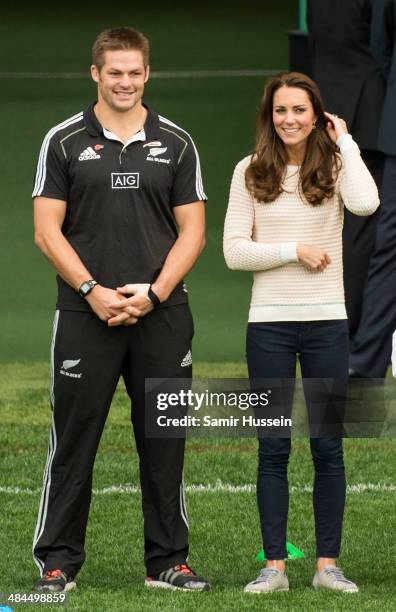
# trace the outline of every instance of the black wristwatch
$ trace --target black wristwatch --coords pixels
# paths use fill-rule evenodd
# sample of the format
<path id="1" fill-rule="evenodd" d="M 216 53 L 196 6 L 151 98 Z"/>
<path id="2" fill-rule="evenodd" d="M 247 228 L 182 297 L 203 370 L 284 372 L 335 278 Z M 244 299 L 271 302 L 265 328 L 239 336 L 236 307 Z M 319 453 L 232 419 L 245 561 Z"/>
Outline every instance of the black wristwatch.
<path id="1" fill-rule="evenodd" d="M 151 284 L 148 290 L 148 297 L 151 301 L 153 304 L 154 308 L 158 307 L 161 303 L 159 298 L 158 297 L 152 289 L 152 285 Z"/>
<path id="2" fill-rule="evenodd" d="M 83 282 L 80 286 L 78 290 L 79 295 L 84 298 L 87 296 L 98 283 L 94 280 L 93 279 L 89 279 L 89 280 Z"/>

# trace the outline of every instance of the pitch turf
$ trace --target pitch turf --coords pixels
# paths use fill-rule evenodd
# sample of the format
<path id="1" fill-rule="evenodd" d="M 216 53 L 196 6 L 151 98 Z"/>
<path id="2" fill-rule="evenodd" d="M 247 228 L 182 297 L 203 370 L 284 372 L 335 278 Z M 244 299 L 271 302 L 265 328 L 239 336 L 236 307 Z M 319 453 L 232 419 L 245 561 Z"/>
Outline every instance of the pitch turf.
<path id="1" fill-rule="evenodd" d="M 315 549 L 311 496 L 307 488 L 312 484 L 312 468 L 306 441 L 301 439 L 294 440 L 289 480 L 292 488 L 290 503 L 289 539 L 304 550 L 307 559 L 288 563 L 291 592 L 258 597 L 243 593 L 243 586 L 258 573 L 259 565 L 254 558 L 260 547 L 260 537 L 254 491 L 246 484 L 255 484 L 256 444 L 254 439 L 234 440 L 190 440 L 187 445 L 185 476 L 191 533 L 191 565 L 210 579 L 213 585 L 212 592 L 199 594 L 153 591 L 143 588 L 144 570 L 142 562 L 142 526 L 140 493 L 134 488 L 138 483 L 137 459 L 129 424 L 129 407 L 125 392 L 121 385 L 115 397 L 100 447 L 95 469 L 93 498 L 86 544 L 87 560 L 78 578 L 78 591 L 70 594 L 68 609 L 89 612 L 99 610 L 133 611 L 262 610 L 371 610 L 375 607 L 388 611 L 396 609 L 394 547 L 393 536 L 396 529 L 394 459 L 396 445 L 393 439 L 345 440 L 348 483 L 356 486 L 348 493 L 341 565 L 362 589 L 358 595 L 343 596 L 339 594 L 316 592 L 310 586 L 313 574 Z M 2 523 L 0 533 L 0 592 L 28 592 L 36 575 L 36 568 L 31 558 L 31 542 L 40 495 L 41 481 L 45 459 L 50 415 L 48 405 L 48 365 L 44 363 L 3 365 L 0 369 L 0 499 Z M 237 364 L 198 364 L 195 369 L 196 376 L 238 377 L 245 375 L 245 365 Z"/>

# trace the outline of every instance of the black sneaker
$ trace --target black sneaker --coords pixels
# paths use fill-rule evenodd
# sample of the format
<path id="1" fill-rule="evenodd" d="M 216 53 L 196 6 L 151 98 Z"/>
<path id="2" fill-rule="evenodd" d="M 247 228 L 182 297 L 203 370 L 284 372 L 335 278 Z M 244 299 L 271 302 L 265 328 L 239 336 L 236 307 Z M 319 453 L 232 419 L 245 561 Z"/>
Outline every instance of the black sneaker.
<path id="1" fill-rule="evenodd" d="M 174 590 L 197 591 L 206 591 L 210 590 L 210 583 L 199 576 L 186 564 L 178 564 L 162 572 L 155 576 L 147 577 L 144 584 L 149 587 L 153 587 L 166 588 Z"/>
<path id="2" fill-rule="evenodd" d="M 72 590 L 76 588 L 76 584 L 73 579 L 66 574 L 61 570 L 51 570 L 45 572 L 41 578 L 34 584 L 33 589 L 34 591 L 43 592 L 66 592 Z"/>

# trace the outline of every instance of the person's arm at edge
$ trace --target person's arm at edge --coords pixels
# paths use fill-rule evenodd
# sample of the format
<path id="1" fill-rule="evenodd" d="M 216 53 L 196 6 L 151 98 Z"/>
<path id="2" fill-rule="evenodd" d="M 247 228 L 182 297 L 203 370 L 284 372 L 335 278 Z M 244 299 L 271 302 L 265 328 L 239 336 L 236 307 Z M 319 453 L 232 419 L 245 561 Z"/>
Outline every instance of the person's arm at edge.
<path id="1" fill-rule="evenodd" d="M 311 6 L 312 0 L 308 0 L 307 3 L 306 14 L 306 18 L 308 38 L 308 46 L 312 63 L 314 59 L 315 53 L 315 41 L 312 30 L 312 8 Z"/>
<path id="2" fill-rule="evenodd" d="M 394 9 L 393 0 L 374 0 L 372 4 L 372 13 L 370 39 L 370 45 L 371 53 L 378 63 L 386 79 L 388 78 L 391 64 L 395 35 Z"/>
<path id="3" fill-rule="evenodd" d="M 61 230 L 66 214 L 66 202 L 58 199 L 39 196 L 34 198 L 34 233 L 35 244 L 51 263 L 57 272 L 76 292 L 83 282 L 93 277 L 83 263 L 76 252 L 64 236 Z M 116 313 L 109 306 L 115 299 L 119 299 L 117 292 L 111 289 L 96 285 L 85 298 L 95 313 L 101 320 L 106 321 Z"/>

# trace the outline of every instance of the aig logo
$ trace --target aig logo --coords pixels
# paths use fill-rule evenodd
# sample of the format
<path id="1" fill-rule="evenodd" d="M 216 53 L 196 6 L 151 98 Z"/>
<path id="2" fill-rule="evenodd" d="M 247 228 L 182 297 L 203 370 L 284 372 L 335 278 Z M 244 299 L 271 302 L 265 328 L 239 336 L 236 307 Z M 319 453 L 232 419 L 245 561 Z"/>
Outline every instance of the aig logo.
<path id="1" fill-rule="evenodd" d="M 135 189 L 139 188 L 139 171 L 134 173 L 111 173 L 112 189 L 128 189 L 135 188 Z"/>

